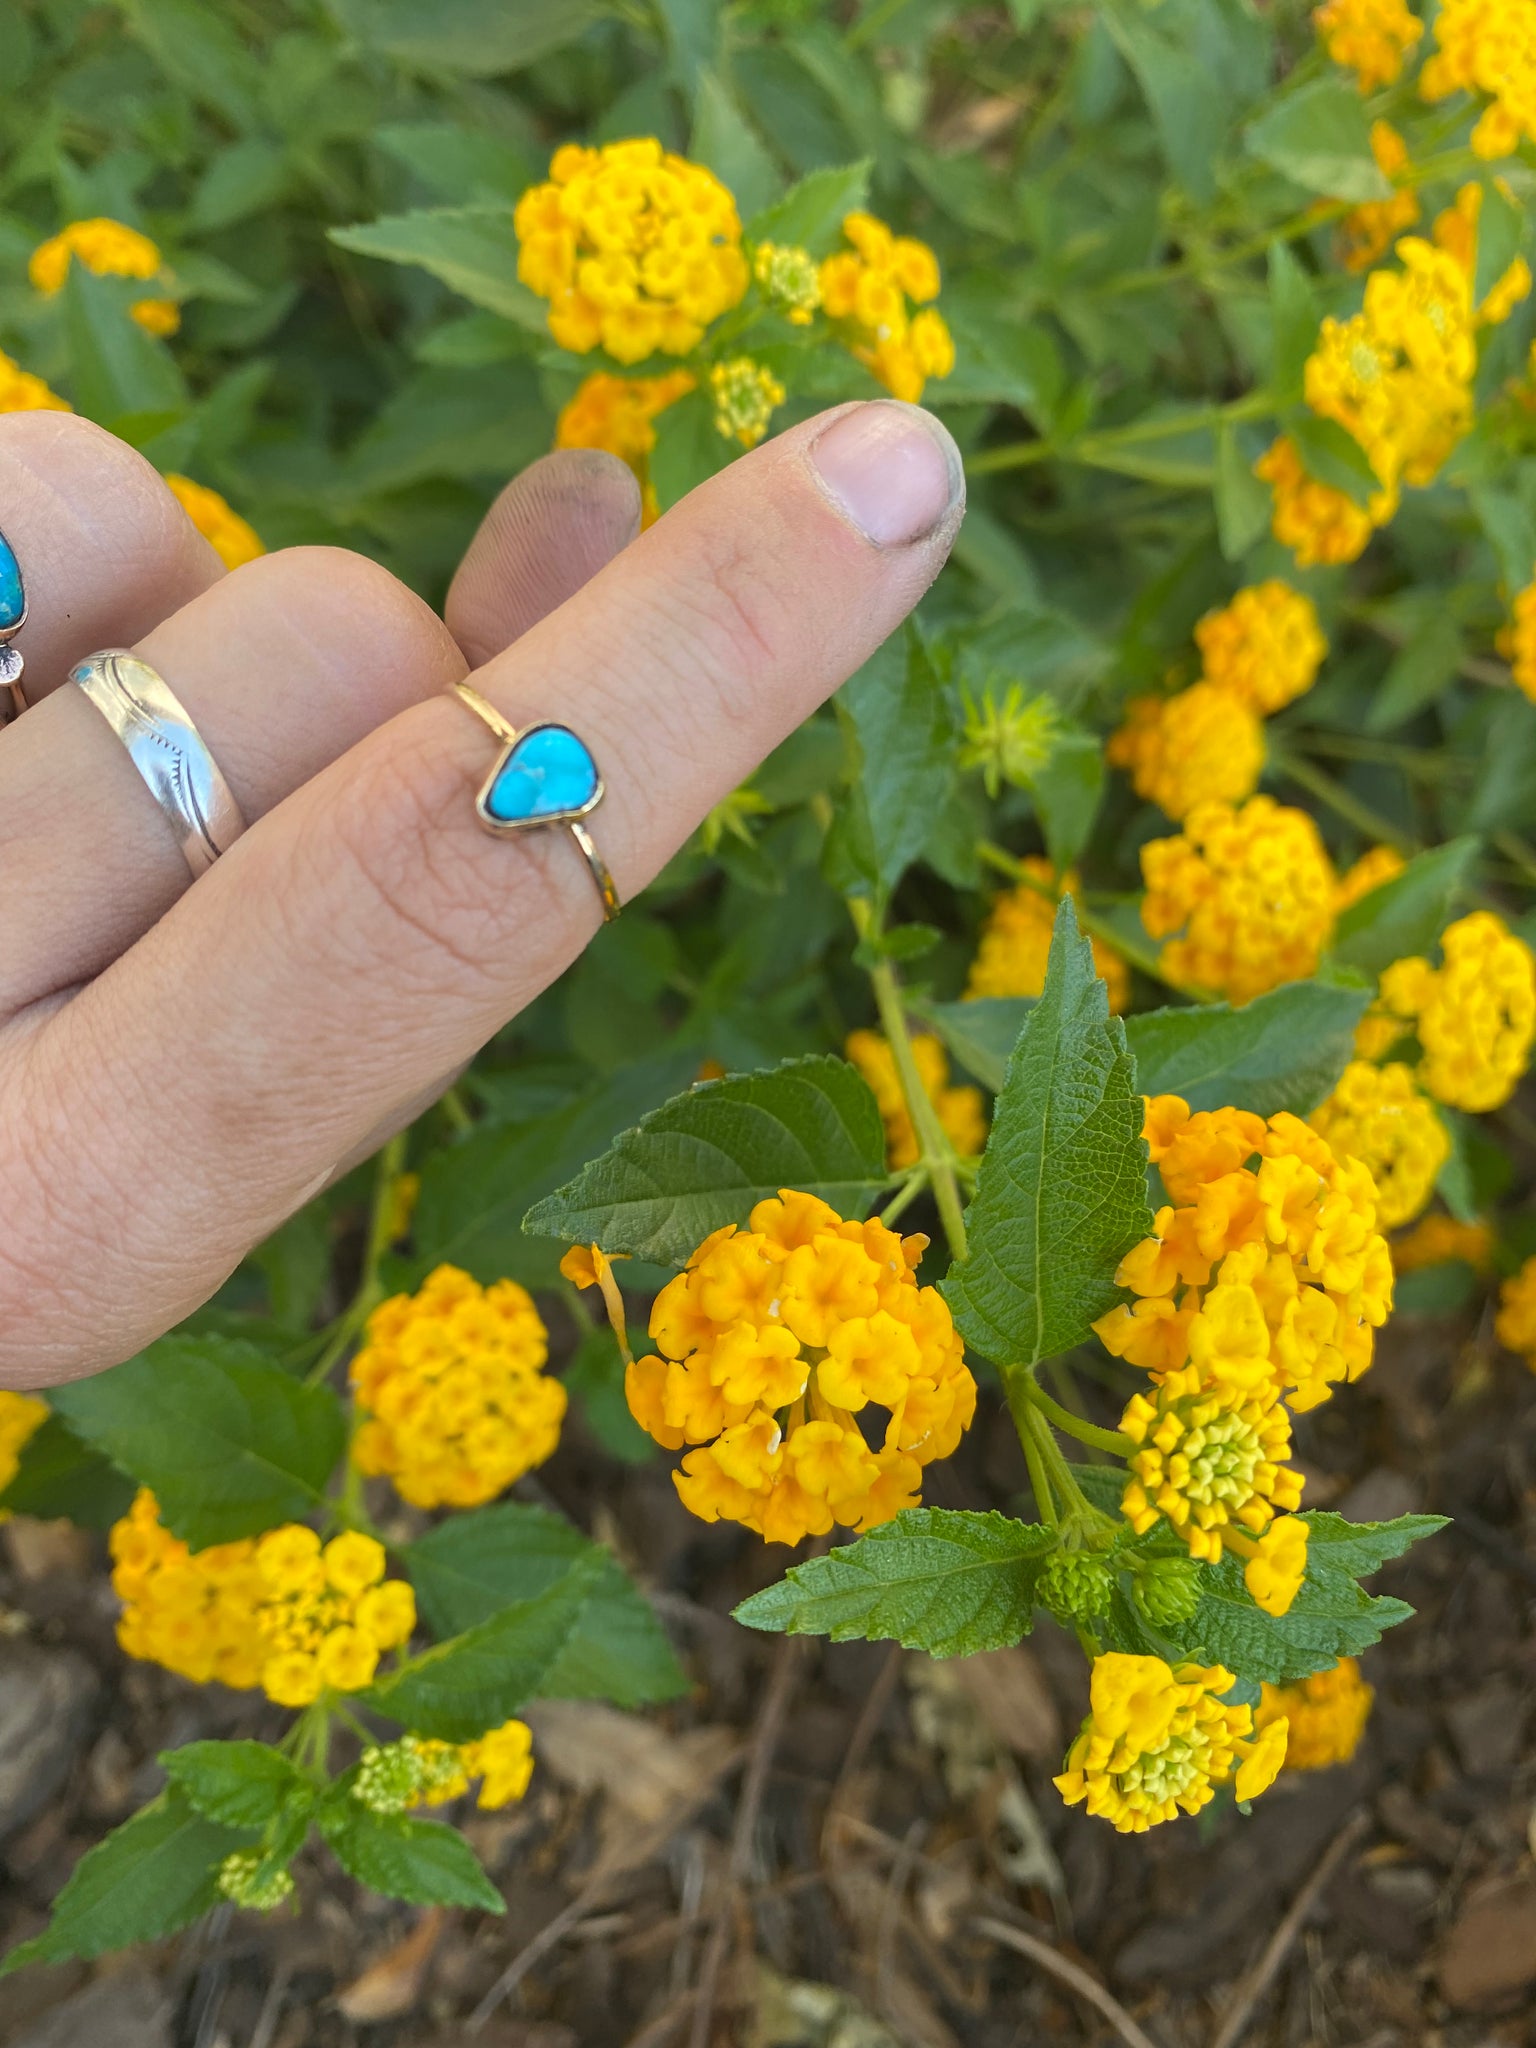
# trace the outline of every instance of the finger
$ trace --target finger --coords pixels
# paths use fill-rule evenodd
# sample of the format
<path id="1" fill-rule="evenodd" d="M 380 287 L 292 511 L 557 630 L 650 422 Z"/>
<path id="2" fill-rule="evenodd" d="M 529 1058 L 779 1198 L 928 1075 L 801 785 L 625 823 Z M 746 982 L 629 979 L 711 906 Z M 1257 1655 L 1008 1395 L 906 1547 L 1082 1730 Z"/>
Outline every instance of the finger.
<path id="1" fill-rule="evenodd" d="M 634 539 L 640 528 L 640 493 L 632 471 L 616 457 L 596 450 L 560 450 L 533 464 L 502 491 L 484 520 L 449 590 L 444 617 L 471 667 L 478 667 L 511 644 L 572 595 Z"/>
<path id="2" fill-rule="evenodd" d="M 20 1090 L 0 1091 L 0 1119 L 9 1114 L 13 1227 L 0 1242 L 0 1377 L 66 1375 L 113 1361 L 189 1310 L 396 1104 L 467 1056 L 570 962 L 599 922 L 593 882 L 563 829 L 495 840 L 478 826 L 472 798 L 496 752 L 488 733 L 447 694 L 380 729 L 249 833 L 138 947 L 36 1032 Z M 651 878 L 711 807 L 890 633 L 939 570 L 958 522 L 964 492 L 958 455 L 944 430 L 916 409 L 878 401 L 805 424 L 728 468 L 642 536 L 571 600 L 478 674 L 477 683 L 517 722 L 560 716 L 588 739 L 607 775 L 610 795 L 590 822 L 627 897 Z M 17 1137 L 17 1104 L 27 1097 L 50 1104 L 51 1150 Z M 79 1249 L 42 1248 L 35 1216 L 67 1216 Z M 70 1293 L 42 1291 L 22 1275 L 68 1273 Z"/>
<path id="3" fill-rule="evenodd" d="M 138 650 L 184 703 L 250 825 L 380 724 L 464 673 L 464 660 L 442 621 L 387 571 L 363 557 L 331 548 L 303 548 L 262 557 L 219 580 L 143 639 Z M 0 870 L 7 878 L 4 936 L 0 946 L 0 1018 L 94 977 L 154 924 L 190 886 L 191 876 L 176 837 L 107 721 L 78 689 L 65 689 L 27 713 L 0 749 Z"/>
<path id="4" fill-rule="evenodd" d="M 74 664 L 99 646 L 132 643 L 224 576 L 223 568 L 154 468 L 126 443 L 77 415 L 40 411 L 0 415 L 0 528 L 13 549 L 23 574 L 28 620 L 16 645 L 26 661 L 24 688 L 31 706 L 58 687 Z"/>

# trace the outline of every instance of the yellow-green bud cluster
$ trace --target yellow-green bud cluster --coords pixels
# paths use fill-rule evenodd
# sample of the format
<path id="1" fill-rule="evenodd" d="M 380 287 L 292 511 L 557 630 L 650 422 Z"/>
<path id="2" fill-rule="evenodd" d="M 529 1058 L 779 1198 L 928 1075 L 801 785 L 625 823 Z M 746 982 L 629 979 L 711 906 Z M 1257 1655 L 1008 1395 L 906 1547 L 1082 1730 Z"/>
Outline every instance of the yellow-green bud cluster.
<path id="1" fill-rule="evenodd" d="M 763 242 L 753 252 L 753 274 L 765 295 L 795 325 L 808 325 L 821 302 L 819 266 L 804 248 Z"/>
<path id="2" fill-rule="evenodd" d="M 258 1851 L 236 1851 L 226 1857 L 220 1865 L 216 1882 L 220 1894 L 239 1906 L 261 1911 L 270 1911 L 290 1897 L 294 1889 L 294 1881 L 288 1869 L 280 1863 L 274 1863 Z"/>
<path id="3" fill-rule="evenodd" d="M 1027 697 L 1021 685 L 1013 682 L 999 701 L 990 683 L 977 700 L 967 691 L 964 697 L 964 724 L 958 762 L 963 770 L 981 770 L 989 796 L 996 798 L 1003 783 L 1027 788 L 1049 764 L 1059 737 L 1059 719 L 1054 701 L 1046 695 Z"/>
<path id="4" fill-rule="evenodd" d="M 1042 1572 L 1037 1588 L 1039 1599 L 1052 1615 L 1064 1622 L 1091 1620 L 1108 1612 L 1113 1592 L 1114 1576 L 1107 1559 L 1091 1551 L 1058 1551 L 1048 1562 Z"/>
<path id="5" fill-rule="evenodd" d="M 1132 1595 L 1144 1616 L 1154 1627 L 1165 1628 L 1178 1626 L 1192 1619 L 1200 1598 L 1202 1566 L 1192 1558 L 1167 1557 L 1155 1560 L 1135 1579 Z"/>
<path id="6" fill-rule="evenodd" d="M 362 1753 L 352 1796 L 371 1811 L 382 1814 L 400 1813 L 420 1804 L 433 1804 L 463 1786 L 464 1770 L 457 1748 L 410 1735 L 393 1744 L 371 1746 Z"/>
<path id="7" fill-rule="evenodd" d="M 722 437 L 738 441 L 742 447 L 750 449 L 758 444 L 767 432 L 773 409 L 785 399 L 785 386 L 764 366 L 744 355 L 713 365 L 708 375 L 714 406 L 714 425 Z"/>

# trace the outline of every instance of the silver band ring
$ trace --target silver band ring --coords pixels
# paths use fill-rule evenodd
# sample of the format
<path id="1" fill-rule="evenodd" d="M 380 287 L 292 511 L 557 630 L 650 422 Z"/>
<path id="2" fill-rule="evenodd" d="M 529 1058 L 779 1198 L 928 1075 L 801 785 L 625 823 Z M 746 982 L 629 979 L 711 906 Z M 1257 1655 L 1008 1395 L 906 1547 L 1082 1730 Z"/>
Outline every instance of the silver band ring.
<path id="1" fill-rule="evenodd" d="M 172 829 L 194 879 L 203 874 L 246 828 L 232 792 L 185 708 L 157 671 L 127 649 L 107 649 L 89 656 L 72 670 L 70 676 L 113 729 Z"/>

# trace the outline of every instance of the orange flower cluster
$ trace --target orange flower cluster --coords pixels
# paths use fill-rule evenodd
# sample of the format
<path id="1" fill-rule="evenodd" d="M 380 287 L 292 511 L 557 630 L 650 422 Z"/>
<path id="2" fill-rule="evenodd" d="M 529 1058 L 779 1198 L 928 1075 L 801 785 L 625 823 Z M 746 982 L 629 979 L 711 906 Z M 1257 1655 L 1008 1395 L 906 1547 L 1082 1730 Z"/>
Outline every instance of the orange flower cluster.
<path id="1" fill-rule="evenodd" d="M 816 1197 L 788 1190 L 755 1206 L 746 1232 L 730 1225 L 710 1236 L 656 1299 L 649 1329 L 660 1353 L 632 1362 L 625 1377 L 629 1406 L 643 1429 L 667 1449 L 692 1445 L 674 1479 L 683 1504 L 702 1519 L 738 1521 L 771 1541 L 792 1543 L 840 1523 L 863 1531 L 918 1503 L 923 1466 L 952 1453 L 974 1413 L 977 1392 L 947 1306 L 935 1288 L 918 1286 L 914 1274 L 927 1240 L 900 1237 L 877 1222 L 845 1221 Z"/>
<path id="2" fill-rule="evenodd" d="M 1076 895 L 1081 884 L 1071 869 L 1058 879 L 1048 859 L 1033 855 L 1019 863 L 1027 879 L 994 900 L 965 991 L 967 999 L 998 996 L 1039 996 L 1044 987 L 1056 908 L 1062 894 Z M 1107 985 L 1111 1010 L 1118 1015 L 1127 1008 L 1130 997 L 1130 974 L 1125 962 L 1097 937 L 1091 941 L 1095 970 Z"/>

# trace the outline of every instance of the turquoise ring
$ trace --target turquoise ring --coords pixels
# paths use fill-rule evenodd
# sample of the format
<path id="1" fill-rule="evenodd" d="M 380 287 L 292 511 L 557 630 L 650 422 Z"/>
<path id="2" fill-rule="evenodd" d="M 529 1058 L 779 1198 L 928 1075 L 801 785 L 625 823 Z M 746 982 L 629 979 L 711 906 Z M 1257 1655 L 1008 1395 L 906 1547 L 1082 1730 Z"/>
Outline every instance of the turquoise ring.
<path id="1" fill-rule="evenodd" d="M 27 709 L 22 683 L 24 661 L 20 651 L 11 644 L 25 623 L 27 610 L 23 579 L 16 554 L 4 535 L 0 532 L 0 694 L 0 726 Z"/>
<path id="2" fill-rule="evenodd" d="M 519 730 L 468 682 L 453 683 L 452 691 L 502 742 L 501 751 L 476 796 L 476 813 L 483 827 L 497 837 L 515 837 L 527 831 L 553 825 L 567 827 L 584 858 L 598 890 L 605 923 L 616 919 L 622 906 L 610 872 L 583 822 L 601 801 L 605 790 L 595 759 L 584 741 L 566 725 L 547 720 Z"/>

